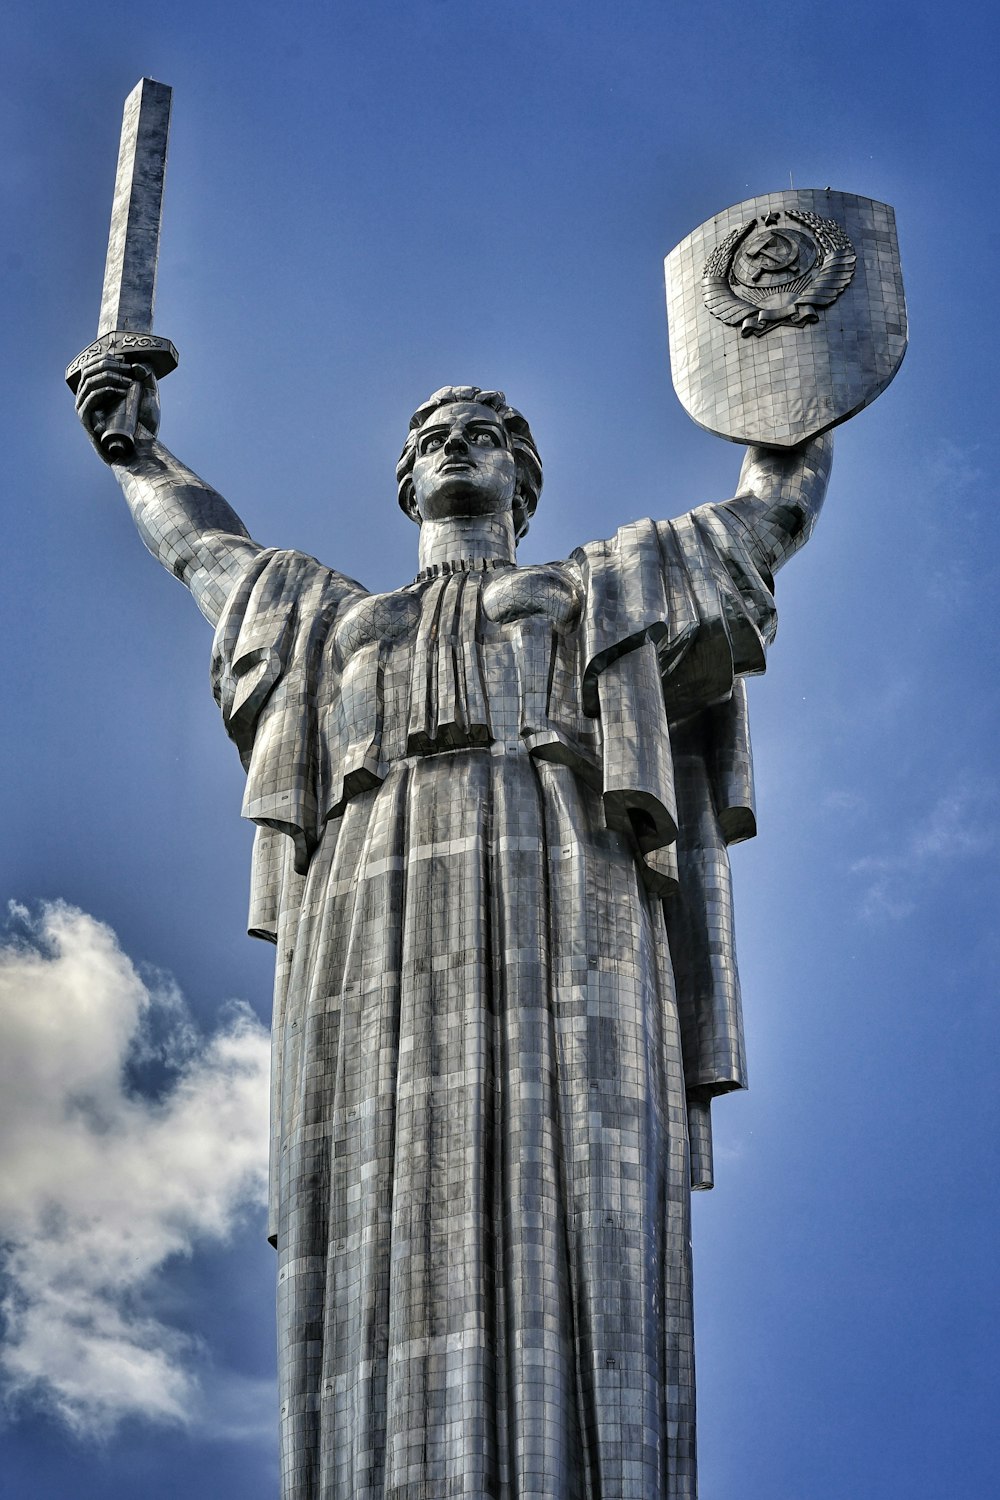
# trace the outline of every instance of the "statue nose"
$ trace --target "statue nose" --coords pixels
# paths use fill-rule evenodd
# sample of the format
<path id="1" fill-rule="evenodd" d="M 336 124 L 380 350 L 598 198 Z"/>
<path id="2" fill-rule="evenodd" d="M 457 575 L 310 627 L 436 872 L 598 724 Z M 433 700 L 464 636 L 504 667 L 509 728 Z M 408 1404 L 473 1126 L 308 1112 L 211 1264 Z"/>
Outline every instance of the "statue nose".
<path id="1" fill-rule="evenodd" d="M 444 444 L 444 453 L 464 452 L 468 451 L 468 445 L 462 435 L 457 433 L 452 433 L 447 439 Z"/>

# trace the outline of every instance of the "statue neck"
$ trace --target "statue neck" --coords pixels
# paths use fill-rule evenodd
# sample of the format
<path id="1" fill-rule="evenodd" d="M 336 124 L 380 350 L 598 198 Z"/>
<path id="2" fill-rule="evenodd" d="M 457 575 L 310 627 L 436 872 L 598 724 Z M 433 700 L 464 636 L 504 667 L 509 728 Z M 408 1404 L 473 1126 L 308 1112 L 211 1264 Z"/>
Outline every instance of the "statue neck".
<path id="1" fill-rule="evenodd" d="M 516 559 L 516 546 L 512 513 L 498 516 L 458 518 L 423 522 L 420 529 L 419 566 L 421 571 L 442 564 L 485 562 L 514 563 Z"/>

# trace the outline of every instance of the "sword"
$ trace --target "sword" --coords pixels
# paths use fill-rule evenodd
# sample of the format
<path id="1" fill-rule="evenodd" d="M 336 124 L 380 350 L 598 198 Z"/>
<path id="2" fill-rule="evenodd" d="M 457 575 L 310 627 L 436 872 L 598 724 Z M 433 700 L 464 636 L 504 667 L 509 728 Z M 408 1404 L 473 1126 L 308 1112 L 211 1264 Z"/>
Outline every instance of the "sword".
<path id="1" fill-rule="evenodd" d="M 108 416 L 99 444 L 109 462 L 126 462 L 133 457 L 143 381 L 149 373 L 162 378 L 176 367 L 179 355 L 170 341 L 152 334 L 152 329 L 172 89 L 167 85 L 143 77 L 125 101 L 97 339 L 70 363 L 64 377 L 75 395 L 86 363 L 102 354 L 114 354 L 132 363 L 135 376 L 123 401 Z"/>

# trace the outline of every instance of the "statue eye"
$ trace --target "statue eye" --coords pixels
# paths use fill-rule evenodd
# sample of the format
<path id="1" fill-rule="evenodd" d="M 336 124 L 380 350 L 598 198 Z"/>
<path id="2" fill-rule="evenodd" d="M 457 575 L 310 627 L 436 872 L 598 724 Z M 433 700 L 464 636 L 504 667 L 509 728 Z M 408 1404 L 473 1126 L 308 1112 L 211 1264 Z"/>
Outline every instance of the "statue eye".
<path id="1" fill-rule="evenodd" d="M 477 433 L 473 436 L 473 440 L 477 445 L 484 446 L 497 446 L 497 440 L 495 434 L 486 429 Z"/>
<path id="2" fill-rule="evenodd" d="M 441 434 L 433 434 L 426 437 L 421 444 L 421 453 L 425 454 L 434 451 L 442 446 L 444 439 Z"/>

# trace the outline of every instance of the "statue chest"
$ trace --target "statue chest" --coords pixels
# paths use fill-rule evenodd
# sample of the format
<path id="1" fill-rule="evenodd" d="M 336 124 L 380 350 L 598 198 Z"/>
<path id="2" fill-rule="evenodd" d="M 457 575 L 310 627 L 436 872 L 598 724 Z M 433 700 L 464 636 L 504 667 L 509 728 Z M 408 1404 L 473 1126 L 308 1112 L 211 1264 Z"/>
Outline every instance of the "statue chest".
<path id="1" fill-rule="evenodd" d="M 590 763 L 594 759 L 596 728 L 581 708 L 577 627 L 582 593 L 578 573 L 570 564 L 447 573 L 388 594 L 365 596 L 343 612 L 332 637 L 338 692 L 320 709 L 329 759 L 330 812 L 334 812 L 355 794 L 383 779 L 390 764 L 399 758 L 485 747 L 501 754 L 562 744 Z"/>

